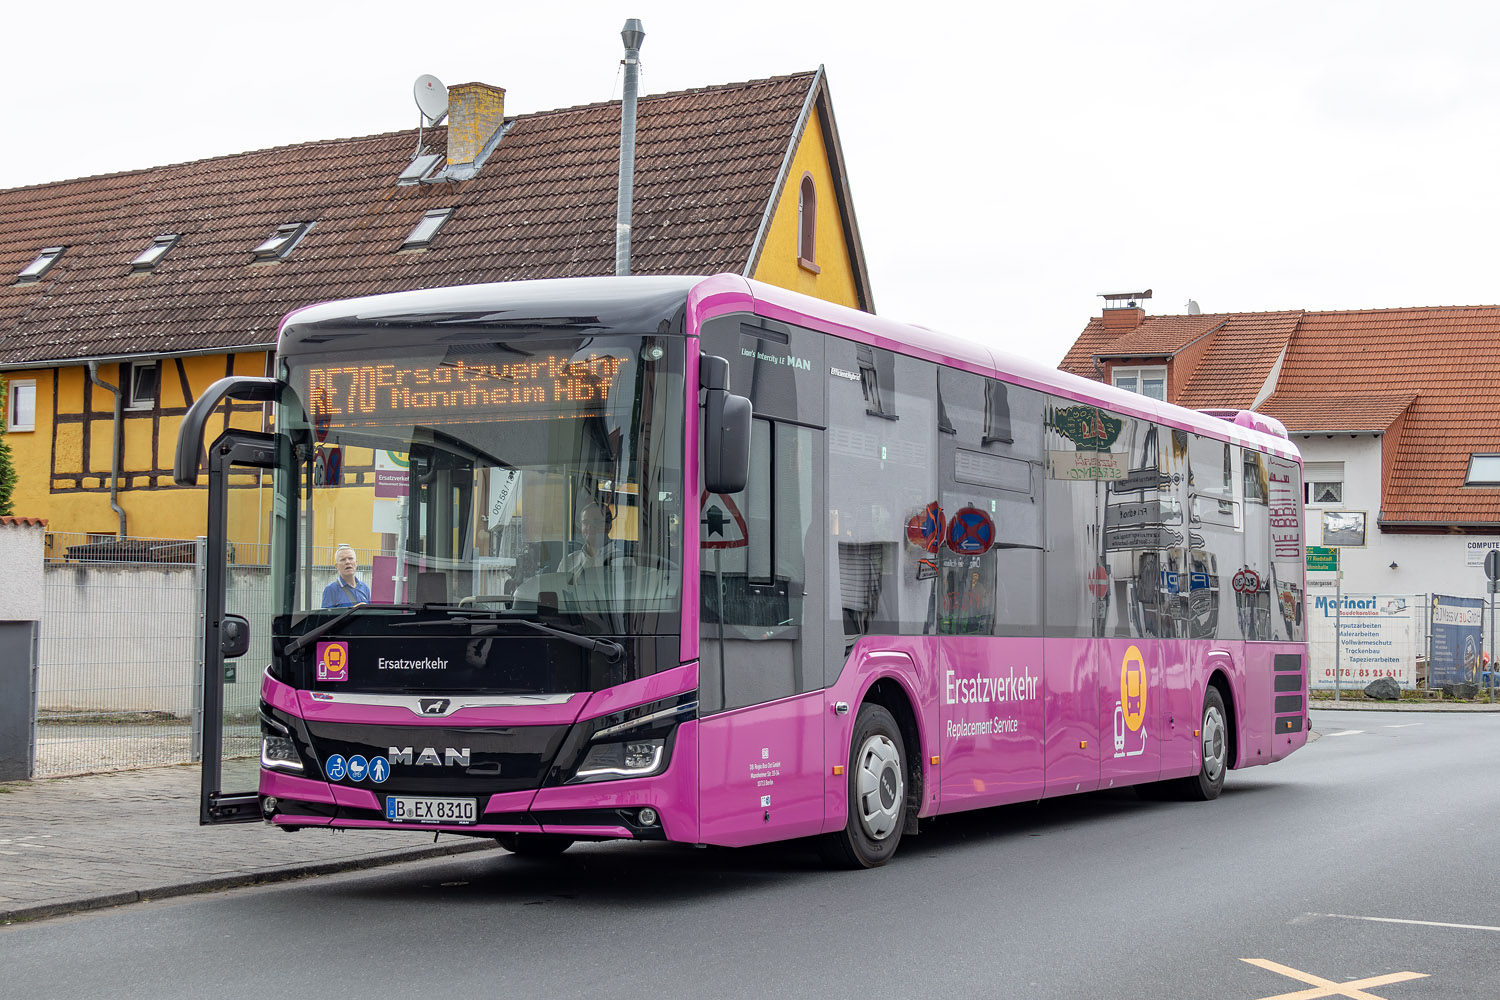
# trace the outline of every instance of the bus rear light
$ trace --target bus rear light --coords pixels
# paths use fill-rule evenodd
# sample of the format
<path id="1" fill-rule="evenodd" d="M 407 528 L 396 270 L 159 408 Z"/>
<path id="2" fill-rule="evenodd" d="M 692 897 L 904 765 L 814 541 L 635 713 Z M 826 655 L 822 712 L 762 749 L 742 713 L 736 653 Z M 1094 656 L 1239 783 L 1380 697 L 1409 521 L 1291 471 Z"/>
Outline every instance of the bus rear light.
<path id="1" fill-rule="evenodd" d="M 261 763 L 263 767 L 289 771 L 302 772 L 304 768 L 292 739 L 284 736 L 265 735 L 262 740 Z"/>

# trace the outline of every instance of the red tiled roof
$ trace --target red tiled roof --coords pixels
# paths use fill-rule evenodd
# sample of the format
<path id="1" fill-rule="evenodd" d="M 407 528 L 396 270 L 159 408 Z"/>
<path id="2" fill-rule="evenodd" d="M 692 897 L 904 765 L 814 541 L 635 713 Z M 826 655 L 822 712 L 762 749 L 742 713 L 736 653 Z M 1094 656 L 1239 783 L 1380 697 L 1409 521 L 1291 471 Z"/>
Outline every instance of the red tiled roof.
<path id="1" fill-rule="evenodd" d="M 1408 409 L 1418 394 L 1414 392 L 1390 395 L 1369 394 L 1342 397 L 1302 396 L 1279 390 L 1271 396 L 1257 410 L 1278 419 L 1290 432 L 1343 432 L 1384 433 Z"/>
<path id="2" fill-rule="evenodd" d="M 1500 490 L 1463 487 L 1471 452 L 1500 452 L 1500 305 L 1351 311 L 1230 314 L 1213 333 L 1188 383 L 1178 390 L 1173 401 L 1193 408 L 1247 408 L 1254 402 L 1281 357 L 1273 393 L 1259 408 L 1293 431 L 1381 432 L 1383 437 L 1381 520 L 1413 526 L 1489 525 L 1500 529 Z M 1059 367 L 1094 378 L 1093 356 L 1118 356 L 1120 336 L 1104 332 L 1099 317 L 1090 320 Z"/>
<path id="3" fill-rule="evenodd" d="M 273 345 L 280 316 L 299 306 L 328 299 L 447 284 L 613 273 L 620 105 L 613 102 L 516 117 L 477 177 L 468 181 L 396 187 L 418 140 L 415 131 L 301 144 L 113 175 L 0 191 L 0 365 L 36 364 L 89 357 L 210 351 Z M 802 110 L 824 77 L 805 74 L 640 98 L 630 267 L 633 274 L 744 272 L 756 248 L 756 239 Z M 315 225 L 283 262 L 254 264 L 250 251 L 281 224 L 305 221 Z M 398 252 L 403 240 L 429 209 L 452 207 L 456 211 L 427 250 Z M 152 273 L 131 275 L 129 261 L 166 232 L 183 236 Z M 43 247 L 64 244 L 69 250 L 38 283 L 10 283 Z M 430 129 L 423 135 L 432 152 L 445 151 L 446 129 Z"/>
<path id="4" fill-rule="evenodd" d="M 1122 333 L 1114 340 L 1101 348 L 1095 354 L 1112 358 L 1162 356 L 1170 356 L 1202 337 L 1224 322 L 1224 315 L 1149 316 L 1136 328 Z"/>

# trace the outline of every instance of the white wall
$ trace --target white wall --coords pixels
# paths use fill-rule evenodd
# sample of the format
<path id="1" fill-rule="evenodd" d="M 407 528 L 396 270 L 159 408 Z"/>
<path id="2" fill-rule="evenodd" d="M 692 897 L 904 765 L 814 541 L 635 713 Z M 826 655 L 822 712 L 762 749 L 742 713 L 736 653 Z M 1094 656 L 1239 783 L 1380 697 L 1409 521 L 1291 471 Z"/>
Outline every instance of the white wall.
<path id="1" fill-rule="evenodd" d="M 28 525 L 16 523 L 2 523 L 0 527 L 0 621 L 38 621 L 43 617 L 42 574 L 45 529 L 42 525 Z"/>
<path id="2" fill-rule="evenodd" d="M 1340 564 L 1344 574 L 1342 588 L 1346 593 L 1415 594 L 1437 593 L 1465 597 L 1486 597 L 1486 581 L 1481 564 L 1469 565 L 1470 558 L 1480 564 L 1486 547 L 1500 547 L 1500 536 L 1384 534 L 1376 527 L 1381 508 L 1381 450 L 1385 437 L 1347 434 L 1292 436 L 1305 462 L 1344 461 L 1344 502 L 1340 505 L 1308 506 L 1306 544 L 1321 545 L 1321 510 L 1365 511 L 1367 515 L 1366 547 L 1340 549 Z M 1332 573 L 1308 573 L 1310 587 L 1333 587 L 1335 581 Z"/>

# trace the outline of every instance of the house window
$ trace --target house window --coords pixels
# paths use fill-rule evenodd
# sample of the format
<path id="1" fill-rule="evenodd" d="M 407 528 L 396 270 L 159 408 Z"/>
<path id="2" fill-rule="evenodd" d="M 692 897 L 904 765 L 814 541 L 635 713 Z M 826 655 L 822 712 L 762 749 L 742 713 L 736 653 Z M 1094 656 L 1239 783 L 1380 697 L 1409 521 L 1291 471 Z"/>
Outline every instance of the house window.
<path id="1" fill-rule="evenodd" d="M 1344 462 L 1309 462 L 1304 464 L 1305 496 L 1305 504 L 1313 506 L 1326 505 L 1341 505 L 1344 501 Z"/>
<path id="2" fill-rule="evenodd" d="M 441 228 L 454 212 L 452 208 L 429 210 L 408 236 L 402 245 L 402 249 L 422 248 L 428 246 Z"/>
<path id="3" fill-rule="evenodd" d="M 1162 401 L 1166 401 L 1166 367 L 1127 368 L 1115 368 L 1112 373 L 1112 384 L 1117 387 Z"/>
<path id="4" fill-rule="evenodd" d="M 66 250 L 64 245 L 44 248 L 39 255 L 25 268 L 18 274 L 18 283 L 36 281 L 49 270 Z"/>
<path id="5" fill-rule="evenodd" d="M 26 380 L 12 380 L 7 384 L 6 417 L 6 431 L 34 431 L 35 424 L 36 381 L 32 379 Z"/>
<path id="6" fill-rule="evenodd" d="M 146 249 L 130 262 L 132 271 L 136 272 L 152 270 L 168 252 L 179 238 L 179 234 L 164 234 L 156 237 Z"/>
<path id="7" fill-rule="evenodd" d="M 154 405 L 157 395 L 159 376 L 159 366 L 154 362 L 149 363 L 130 363 L 122 364 L 122 387 L 125 393 L 124 408 L 129 409 L 149 409 Z"/>
<path id="8" fill-rule="evenodd" d="M 1464 485 L 1469 486 L 1500 486 L 1500 454 L 1490 453 L 1471 453 L 1469 465 Z"/>
<path id="9" fill-rule="evenodd" d="M 800 265 L 815 272 L 819 270 L 816 264 L 816 216 L 817 212 L 815 187 L 811 175 L 805 173 L 800 184 L 798 207 L 798 261 Z"/>
<path id="10" fill-rule="evenodd" d="M 278 260 L 284 259 L 311 227 L 311 222 L 285 224 L 277 227 L 273 234 L 262 243 L 254 248 L 252 252 L 256 261 Z"/>

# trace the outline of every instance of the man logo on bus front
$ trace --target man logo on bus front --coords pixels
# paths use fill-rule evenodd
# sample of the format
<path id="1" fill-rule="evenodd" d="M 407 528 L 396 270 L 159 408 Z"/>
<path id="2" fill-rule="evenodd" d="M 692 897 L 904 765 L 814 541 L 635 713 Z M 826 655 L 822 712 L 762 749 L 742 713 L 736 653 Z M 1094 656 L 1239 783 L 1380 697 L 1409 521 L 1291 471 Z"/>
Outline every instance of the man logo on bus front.
<path id="1" fill-rule="evenodd" d="M 446 712 L 450 704 L 450 699 L 421 699 L 419 703 L 422 715 L 441 715 Z"/>

